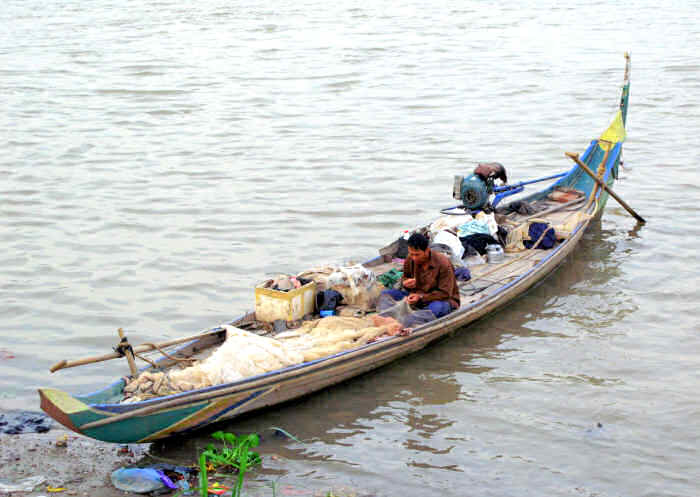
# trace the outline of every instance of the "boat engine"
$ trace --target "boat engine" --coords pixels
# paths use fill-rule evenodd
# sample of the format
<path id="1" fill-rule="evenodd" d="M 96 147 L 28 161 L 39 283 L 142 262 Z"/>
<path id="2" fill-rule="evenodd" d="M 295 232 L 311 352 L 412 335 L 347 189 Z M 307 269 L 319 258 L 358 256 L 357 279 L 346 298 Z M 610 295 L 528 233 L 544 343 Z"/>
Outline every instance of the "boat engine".
<path id="1" fill-rule="evenodd" d="M 477 166 L 472 174 L 465 178 L 464 176 L 458 175 L 454 177 L 453 197 L 457 200 L 461 201 L 463 207 L 472 211 L 484 209 L 489 203 L 490 196 L 494 193 L 494 180 L 501 179 L 504 185 L 507 181 L 505 168 L 499 163 L 493 163 L 482 163 Z"/>

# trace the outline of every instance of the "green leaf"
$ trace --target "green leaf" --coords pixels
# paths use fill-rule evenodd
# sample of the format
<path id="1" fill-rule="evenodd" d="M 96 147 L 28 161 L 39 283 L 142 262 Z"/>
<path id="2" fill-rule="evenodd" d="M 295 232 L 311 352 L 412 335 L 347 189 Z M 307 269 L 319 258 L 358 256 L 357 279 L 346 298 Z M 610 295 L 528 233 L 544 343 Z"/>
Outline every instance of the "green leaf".
<path id="1" fill-rule="evenodd" d="M 257 434 L 242 435 L 237 438 L 236 434 L 218 431 L 211 434 L 212 438 L 223 442 L 224 448 L 217 449 L 213 444 L 209 444 L 200 456 L 200 494 L 205 497 L 207 481 L 206 465 L 207 461 L 214 465 L 231 466 L 238 471 L 237 479 L 232 492 L 232 497 L 240 497 L 245 476 L 250 468 L 263 462 L 260 455 L 248 449 L 259 445 L 259 438 Z"/>
<path id="2" fill-rule="evenodd" d="M 208 484 L 206 462 L 206 454 L 204 453 L 199 456 L 200 474 L 199 473 L 200 492 L 200 497 L 208 497 Z"/>
<path id="3" fill-rule="evenodd" d="M 256 434 L 252 434 L 248 436 L 248 437 L 250 441 L 250 446 L 253 447 L 257 447 L 259 444 L 259 436 Z"/>

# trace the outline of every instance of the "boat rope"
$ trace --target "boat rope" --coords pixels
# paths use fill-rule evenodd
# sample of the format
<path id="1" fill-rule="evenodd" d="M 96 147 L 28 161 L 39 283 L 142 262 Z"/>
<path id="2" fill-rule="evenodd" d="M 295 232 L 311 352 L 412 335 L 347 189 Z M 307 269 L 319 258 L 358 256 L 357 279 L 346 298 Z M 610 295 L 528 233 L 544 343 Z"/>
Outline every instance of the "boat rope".
<path id="1" fill-rule="evenodd" d="M 136 355 L 134 356 L 150 364 L 152 367 L 157 368 L 158 366 L 155 362 L 147 358 L 142 355 L 137 354 L 133 354 Z"/>
<path id="2" fill-rule="evenodd" d="M 123 337 L 117 346 L 112 349 L 121 357 L 125 357 L 127 353 L 131 353 L 134 356 L 148 363 L 155 368 L 159 367 L 157 363 L 141 354 L 135 353 L 133 347 L 127 341 L 126 337 Z M 190 358 L 178 358 L 166 352 L 157 344 L 148 342 L 141 345 L 147 345 L 159 351 L 162 355 L 171 360 L 177 362 L 196 362 L 198 359 Z"/>
<path id="3" fill-rule="evenodd" d="M 179 358 L 172 355 L 164 351 L 161 347 L 154 343 L 147 342 L 142 345 L 147 345 L 152 347 L 158 350 L 162 355 L 171 360 L 177 362 L 195 362 L 198 360 L 194 358 Z M 141 356 L 138 357 L 140 358 L 156 367 L 158 366 L 152 361 Z"/>
<path id="4" fill-rule="evenodd" d="M 124 357 L 129 352 L 133 354 L 134 353 L 133 348 L 128 342 L 126 337 L 122 337 L 120 341 L 117 346 L 112 349 L 121 357 Z"/>

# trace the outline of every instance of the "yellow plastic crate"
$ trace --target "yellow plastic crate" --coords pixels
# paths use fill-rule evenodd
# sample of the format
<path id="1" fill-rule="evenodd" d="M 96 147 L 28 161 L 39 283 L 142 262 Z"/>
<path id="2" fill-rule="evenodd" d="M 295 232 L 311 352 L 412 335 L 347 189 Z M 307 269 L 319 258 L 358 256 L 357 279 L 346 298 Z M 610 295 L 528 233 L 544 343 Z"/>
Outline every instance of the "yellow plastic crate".
<path id="1" fill-rule="evenodd" d="M 255 288 L 255 306 L 256 318 L 258 321 L 269 322 L 282 319 L 289 322 L 299 320 L 305 315 L 313 313 L 315 308 L 316 283 L 312 281 L 301 287 L 286 292 L 265 288 L 261 285 Z"/>

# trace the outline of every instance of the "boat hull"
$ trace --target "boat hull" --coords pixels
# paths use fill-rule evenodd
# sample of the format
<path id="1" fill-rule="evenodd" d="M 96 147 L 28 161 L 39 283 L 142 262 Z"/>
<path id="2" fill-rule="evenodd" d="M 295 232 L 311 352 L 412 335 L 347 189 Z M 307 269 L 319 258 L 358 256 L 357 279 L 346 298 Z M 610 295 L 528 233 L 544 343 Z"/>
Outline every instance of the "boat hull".
<path id="1" fill-rule="evenodd" d="M 215 422 L 234 418 L 245 413 L 275 405 L 304 396 L 378 368 L 404 356 L 421 350 L 431 343 L 466 326 L 512 301 L 548 275 L 575 249 L 588 223 L 582 225 L 569 239 L 529 271 L 501 291 L 471 306 L 457 310 L 443 318 L 435 321 L 406 337 L 396 337 L 310 363 L 263 375 L 230 385 L 223 385 L 199 391 L 163 398 L 144 407 L 134 405 L 136 409 L 128 409 L 128 403 L 120 413 L 102 404 L 88 404 L 60 390 L 40 388 L 41 408 L 55 419 L 73 431 L 103 441 L 119 443 L 147 442 L 193 432 Z"/>

